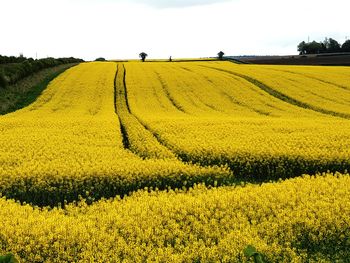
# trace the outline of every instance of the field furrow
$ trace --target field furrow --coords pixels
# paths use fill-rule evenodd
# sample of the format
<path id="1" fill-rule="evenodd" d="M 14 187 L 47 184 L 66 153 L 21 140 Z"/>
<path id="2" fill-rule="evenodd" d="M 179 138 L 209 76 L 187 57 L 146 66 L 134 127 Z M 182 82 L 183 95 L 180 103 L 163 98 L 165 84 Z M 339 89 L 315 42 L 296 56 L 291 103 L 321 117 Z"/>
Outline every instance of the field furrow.
<path id="1" fill-rule="evenodd" d="M 346 171 L 350 166 L 349 159 L 350 155 L 349 134 L 350 123 L 347 114 L 323 108 L 297 100 L 247 75 L 244 65 L 238 66 L 232 65 L 233 69 L 228 70 L 230 64 L 223 62 L 191 62 L 171 64 L 158 62 L 145 64 L 131 63 L 126 65 L 129 73 L 126 82 L 128 86 L 129 104 L 134 114 L 163 144 L 186 162 L 194 162 L 203 165 L 227 165 L 239 179 L 264 180 L 297 176 L 302 174 L 326 171 Z M 166 100 L 166 93 L 159 88 L 158 96 L 164 96 L 156 99 L 152 95 L 156 86 L 168 88 L 178 102 L 189 114 L 181 114 L 172 108 L 160 107 L 158 100 Z M 165 86 L 159 84 L 158 74 L 162 75 L 162 82 L 167 82 Z M 203 102 L 214 107 L 204 107 Z M 186 93 L 187 99 L 182 98 Z"/>
<path id="2" fill-rule="evenodd" d="M 166 96 L 175 108 L 182 112 L 186 113 L 182 106 L 177 102 L 171 94 L 169 90 L 169 88 L 167 84 L 164 80 L 159 73 L 156 73 L 159 80 L 161 84 L 162 89 L 166 95 Z"/>
<path id="3" fill-rule="evenodd" d="M 0 117 L 0 249 L 0 256 L 10 253 L 23 262 L 249 262 L 243 251 L 253 245 L 265 262 L 344 262 L 349 258 L 350 192 L 350 129 L 347 82 L 348 68 L 324 71 L 320 68 L 237 65 L 221 61 L 173 62 L 105 62 L 83 63 L 66 71 L 54 80 L 34 103 L 16 112 Z"/>
<path id="4" fill-rule="evenodd" d="M 299 75 L 306 78 L 310 78 L 324 83 L 347 91 L 350 92 L 350 78 L 347 71 L 347 67 L 317 67 L 301 66 L 295 67 L 297 66 L 291 66 L 287 68 L 281 67 L 271 66 L 273 67 L 266 67 L 266 68 L 281 72 L 285 72 Z"/>
<path id="5" fill-rule="evenodd" d="M 271 95 L 279 99 L 296 106 L 307 109 L 317 112 L 347 119 L 350 119 L 350 114 L 337 112 L 313 105 L 296 99 L 269 86 L 258 80 L 247 75 L 244 75 L 233 71 L 212 67 L 212 69 L 219 70 L 236 76 L 242 78 L 256 86 Z M 309 93 L 316 97 L 320 98 L 326 101 L 337 102 L 333 100 L 335 99 L 330 99 L 310 91 Z M 338 104 L 350 105 L 342 102 L 338 102 Z"/>
<path id="6" fill-rule="evenodd" d="M 175 155 L 165 147 L 158 142 L 151 132 L 147 130 L 147 128 L 140 123 L 136 117 L 131 114 L 128 102 L 127 88 L 125 82 L 126 71 L 124 65 L 120 64 L 119 63 L 118 68 L 117 75 L 115 79 L 116 101 L 116 111 L 118 115 L 120 120 L 122 133 L 125 134 L 124 139 L 127 143 L 128 148 L 134 153 L 144 158 L 175 159 Z"/>
<path id="7" fill-rule="evenodd" d="M 115 98 L 114 85 L 117 67 L 116 63 L 86 63 L 70 69 L 53 81 L 35 103 L 19 111 L 0 117 L 0 195 L 41 206 L 62 204 L 85 198 L 90 201 L 121 195 L 146 187 L 173 188 L 203 182 L 213 185 L 214 183 L 225 184 L 232 181 L 232 174 L 225 169 L 216 167 L 202 167 L 185 164 L 178 160 L 174 160 L 173 154 L 163 146 L 128 112 L 125 91 L 120 90 L 122 96 Z M 137 155 L 124 148 L 121 125 L 115 112 L 117 106 L 126 113 L 120 116 L 124 123 L 130 121 L 125 127 L 130 145 L 137 148 Z M 121 67 L 117 79 L 123 83 L 124 75 Z M 138 155 L 158 157 L 145 160 Z M 136 139 L 130 135 L 132 131 Z"/>
<path id="8" fill-rule="evenodd" d="M 250 77 L 277 91 L 287 96 L 310 106 L 315 109 L 321 109 L 328 114 L 334 112 L 341 114 L 345 117 L 350 114 L 349 104 L 350 100 L 349 81 L 349 77 L 346 75 L 347 67 L 337 67 L 335 70 L 328 67 L 302 67 L 284 66 L 282 67 L 274 66 L 234 65 L 234 64 L 223 63 L 220 67 L 214 65 L 212 66 L 220 70 L 226 70 Z M 305 77 L 305 74 L 313 77 Z M 295 70 L 299 74 L 294 74 Z M 335 83 L 331 85 L 328 83 Z"/>
<path id="9" fill-rule="evenodd" d="M 254 245 L 267 262 L 345 262 L 350 255 L 348 248 L 350 231 L 350 175 L 334 175 L 328 174 L 323 176 L 298 178 L 284 182 L 228 187 L 207 188 L 201 185 L 187 191 L 180 190 L 167 192 L 156 191 L 152 192 L 141 191 L 123 199 L 105 200 L 87 206 L 84 201 L 78 205 L 69 205 L 64 209 L 39 209 L 0 199 L 0 252 L 10 251 L 24 262 L 108 262 L 112 261 L 145 262 L 197 262 L 248 262 L 243 252 L 247 245 Z"/>

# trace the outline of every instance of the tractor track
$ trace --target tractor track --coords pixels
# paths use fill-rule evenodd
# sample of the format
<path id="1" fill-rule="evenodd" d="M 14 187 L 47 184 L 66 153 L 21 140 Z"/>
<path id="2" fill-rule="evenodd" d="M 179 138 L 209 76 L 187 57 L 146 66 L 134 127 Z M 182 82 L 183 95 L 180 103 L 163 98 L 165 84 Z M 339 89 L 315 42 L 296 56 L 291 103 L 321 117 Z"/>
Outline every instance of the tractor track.
<path id="1" fill-rule="evenodd" d="M 234 76 L 239 77 L 247 81 L 276 98 L 283 101 L 295 106 L 306 109 L 310 110 L 330 116 L 343 118 L 344 119 L 350 119 L 350 114 L 342 113 L 329 110 L 312 105 L 295 99 L 289 96 L 270 87 L 260 81 L 249 76 L 238 73 L 228 70 L 207 66 L 201 66 L 208 68 L 227 73 Z"/>
<path id="2" fill-rule="evenodd" d="M 114 89 L 115 97 L 114 99 L 115 111 L 119 118 L 123 140 L 123 144 L 124 148 L 129 150 L 142 158 L 156 158 L 177 159 L 176 155 L 171 150 L 161 143 L 158 136 L 136 116 L 131 111 L 128 98 L 128 92 L 126 84 L 126 70 L 124 65 L 119 64 L 117 70 L 114 81 Z"/>
<path id="3" fill-rule="evenodd" d="M 126 130 L 123 124 L 122 123 L 121 117 L 119 115 L 117 107 L 117 88 L 116 83 L 119 70 L 119 68 L 117 65 L 116 73 L 114 79 L 114 107 L 116 115 L 118 116 L 120 127 L 122 138 L 123 147 L 126 149 L 130 149 L 130 143 L 127 135 Z"/>

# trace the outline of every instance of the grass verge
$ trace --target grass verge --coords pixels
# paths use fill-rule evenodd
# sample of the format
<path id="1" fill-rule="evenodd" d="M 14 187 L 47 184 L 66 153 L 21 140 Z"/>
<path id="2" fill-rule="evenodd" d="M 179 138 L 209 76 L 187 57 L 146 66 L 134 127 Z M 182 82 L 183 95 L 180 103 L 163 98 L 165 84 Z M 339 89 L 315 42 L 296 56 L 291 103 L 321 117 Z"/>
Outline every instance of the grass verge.
<path id="1" fill-rule="evenodd" d="M 4 89 L 0 89 L 0 116 L 18 110 L 27 106 L 34 102 L 37 98 L 48 85 L 52 80 L 69 68 L 76 65 L 75 63 L 73 64 L 69 64 L 61 65 L 56 67 L 43 70 L 28 77 L 20 81 L 19 82 Z"/>

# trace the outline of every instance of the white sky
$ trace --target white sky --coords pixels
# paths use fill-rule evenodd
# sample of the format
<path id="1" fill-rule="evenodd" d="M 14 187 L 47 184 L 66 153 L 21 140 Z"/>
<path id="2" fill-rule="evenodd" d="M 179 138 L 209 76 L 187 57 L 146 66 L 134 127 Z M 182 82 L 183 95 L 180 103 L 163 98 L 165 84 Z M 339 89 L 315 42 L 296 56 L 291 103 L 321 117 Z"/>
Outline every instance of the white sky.
<path id="1" fill-rule="evenodd" d="M 350 0 L 234 0 L 176 0 L 170 1 L 148 0 L 0 0 L 1 13 L 0 18 L 0 55 L 18 55 L 22 53 L 28 57 L 35 57 L 37 52 L 38 58 L 50 56 L 55 57 L 65 57 L 72 56 L 92 60 L 100 56 L 110 59 L 138 58 L 138 54 L 143 51 L 149 54 L 149 58 L 168 58 L 171 54 L 174 58 L 185 57 L 200 57 L 215 56 L 221 49 L 227 55 L 252 55 L 297 54 L 296 45 L 310 36 L 310 40 L 322 41 L 327 35 L 343 43 L 347 35 L 350 40 L 349 12 L 350 8 Z"/>

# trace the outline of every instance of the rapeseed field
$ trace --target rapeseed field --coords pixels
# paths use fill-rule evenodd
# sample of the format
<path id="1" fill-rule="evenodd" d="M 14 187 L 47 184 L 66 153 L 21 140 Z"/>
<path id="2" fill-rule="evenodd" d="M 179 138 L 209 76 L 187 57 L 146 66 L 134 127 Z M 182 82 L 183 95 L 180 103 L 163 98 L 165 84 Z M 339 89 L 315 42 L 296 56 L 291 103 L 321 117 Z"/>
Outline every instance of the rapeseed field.
<path id="1" fill-rule="evenodd" d="M 348 171 L 350 167 L 350 68 L 236 65 L 230 62 L 209 61 L 189 62 L 107 62 L 83 63 L 68 70 L 52 81 L 34 103 L 25 108 L 0 117 L 0 242 L 0 256 L 11 252 L 20 262 L 253 262 L 243 252 L 248 245 L 256 247 L 264 262 L 346 262 L 349 257 L 350 217 L 350 182 Z"/>
<path id="2" fill-rule="evenodd" d="M 332 174 L 301 177 L 280 182 L 232 187 L 205 188 L 202 184 L 188 190 L 156 191 L 139 191 L 124 199 L 102 200 L 89 206 L 84 202 L 69 205 L 64 209 L 46 209 L 34 208 L 29 205 L 21 205 L 13 201 L 0 199 L 0 253 L 12 252 L 24 262 L 249 262 L 242 252 L 247 245 L 254 245 L 263 256 L 266 262 L 345 262 L 349 257 L 350 213 L 350 175 Z"/>
<path id="3" fill-rule="evenodd" d="M 156 134 L 160 141 L 184 160 L 199 163 L 203 165 L 228 165 L 236 176 L 246 179 L 263 180 L 294 177 L 303 174 L 330 171 L 345 171 L 349 168 L 350 152 L 350 114 L 350 81 L 346 74 L 350 70 L 345 67 L 338 68 L 275 66 L 235 65 L 229 62 L 190 62 L 188 63 L 154 63 L 150 65 L 141 63 L 127 64 L 126 84 L 128 91 L 130 110 L 151 130 Z M 319 79 L 310 73 L 313 69 L 321 75 Z M 322 69 L 328 73 L 324 76 L 320 73 Z"/>

